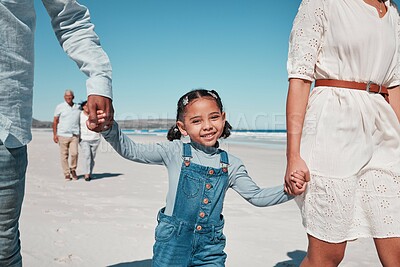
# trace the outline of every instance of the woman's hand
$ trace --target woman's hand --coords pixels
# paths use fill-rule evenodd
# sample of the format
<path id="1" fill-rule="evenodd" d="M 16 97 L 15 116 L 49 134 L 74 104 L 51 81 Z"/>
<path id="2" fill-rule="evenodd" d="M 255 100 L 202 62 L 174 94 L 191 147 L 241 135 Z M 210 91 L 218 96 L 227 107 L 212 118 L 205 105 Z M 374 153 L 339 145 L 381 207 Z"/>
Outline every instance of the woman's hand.
<path id="1" fill-rule="evenodd" d="M 297 158 L 288 159 L 285 177 L 285 183 L 284 188 L 287 193 L 291 195 L 298 195 L 303 193 L 306 189 L 307 182 L 310 180 L 310 176 L 308 168 L 304 160 L 300 157 L 295 157 Z"/>

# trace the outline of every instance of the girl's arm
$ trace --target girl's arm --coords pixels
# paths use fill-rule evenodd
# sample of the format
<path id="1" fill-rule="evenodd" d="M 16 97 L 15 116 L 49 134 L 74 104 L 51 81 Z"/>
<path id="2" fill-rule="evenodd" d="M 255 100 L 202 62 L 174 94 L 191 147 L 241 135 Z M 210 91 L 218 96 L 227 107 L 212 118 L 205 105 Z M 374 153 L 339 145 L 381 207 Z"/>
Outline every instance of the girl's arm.
<path id="1" fill-rule="evenodd" d="M 102 133 L 104 138 L 115 150 L 119 154 L 123 157 L 130 160 L 141 163 L 154 164 L 158 164 L 160 165 L 165 164 L 168 159 L 168 155 L 167 150 L 169 149 L 173 150 L 173 146 L 164 146 L 160 143 L 156 143 L 142 144 L 136 143 L 126 135 L 120 130 L 118 124 L 114 121 L 112 128 Z"/>
<path id="2" fill-rule="evenodd" d="M 299 194 L 299 190 L 294 186 L 291 180 L 291 173 L 297 170 L 306 174 L 305 180 L 309 182 L 309 171 L 304 161 L 300 155 L 300 144 L 303 126 L 307 104 L 310 90 L 311 82 L 306 80 L 298 79 L 289 79 L 289 89 L 287 98 L 286 111 L 287 137 L 287 166 L 285 176 L 285 190 L 290 194 Z"/>
<path id="3" fill-rule="evenodd" d="M 255 206 L 262 207 L 270 206 L 278 204 L 283 203 L 293 198 L 293 197 L 285 193 L 283 185 L 273 187 L 265 188 L 260 188 L 251 178 L 242 162 L 239 162 L 237 170 L 233 170 L 232 174 L 231 174 L 234 178 L 231 183 L 230 187 L 231 187 L 245 199 L 250 203 Z M 292 181 L 296 181 L 300 184 L 304 184 L 304 179 L 300 179 L 292 178 Z M 303 186 L 304 190 L 306 188 Z"/>
<path id="4" fill-rule="evenodd" d="M 389 101 L 391 106 L 395 112 L 400 123 L 400 86 L 397 86 L 393 88 L 388 90 L 389 94 Z"/>

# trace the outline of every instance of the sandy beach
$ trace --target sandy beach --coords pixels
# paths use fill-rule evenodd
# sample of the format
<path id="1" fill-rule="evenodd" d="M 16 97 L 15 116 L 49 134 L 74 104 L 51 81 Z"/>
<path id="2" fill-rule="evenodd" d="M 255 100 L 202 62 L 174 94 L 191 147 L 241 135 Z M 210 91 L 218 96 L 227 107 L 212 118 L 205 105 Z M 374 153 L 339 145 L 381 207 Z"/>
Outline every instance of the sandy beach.
<path id="1" fill-rule="evenodd" d="M 64 181 L 61 169 L 58 145 L 53 143 L 51 131 L 45 130 L 33 130 L 33 141 L 28 145 L 29 163 L 26 180 L 26 191 L 20 223 L 23 261 L 25 267 L 73 266 L 150 267 L 157 211 L 164 205 L 167 186 L 167 173 L 164 167 L 139 164 L 123 159 L 102 139 L 96 160 L 94 179 L 88 183 L 81 178 L 77 181 Z M 271 267 L 298 266 L 305 255 L 307 248 L 307 240 L 296 203 L 292 201 L 276 206 L 267 208 L 257 208 L 248 203 L 232 190 L 228 190 L 224 208 L 224 215 L 226 219 L 225 234 L 227 238 L 226 252 L 228 256 L 226 266 L 231 267 Z M 241 144 L 232 144 L 225 142 L 223 148 L 242 159 L 254 180 L 262 187 L 282 184 L 285 167 L 285 147 L 270 149 Z M 363 239 L 349 243 L 344 260 L 340 266 L 346 267 L 371 266 L 381 266 L 371 239 Z M 166 137 L 152 136 L 133 136 L 135 141 L 142 142 L 164 141 Z M 82 175 L 78 164 L 78 175 Z"/>

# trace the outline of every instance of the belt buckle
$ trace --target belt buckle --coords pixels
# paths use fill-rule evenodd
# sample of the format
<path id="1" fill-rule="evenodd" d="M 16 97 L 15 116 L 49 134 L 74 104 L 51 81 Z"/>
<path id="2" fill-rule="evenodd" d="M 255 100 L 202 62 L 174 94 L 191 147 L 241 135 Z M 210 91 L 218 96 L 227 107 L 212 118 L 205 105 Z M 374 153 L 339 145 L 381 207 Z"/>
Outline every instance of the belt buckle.
<path id="1" fill-rule="evenodd" d="M 372 83 L 372 81 L 368 81 L 367 83 L 366 90 L 369 94 L 370 92 L 370 86 Z"/>
<path id="2" fill-rule="evenodd" d="M 370 81 L 367 83 L 366 90 L 369 94 L 370 92 L 370 88 L 371 84 L 374 84 L 372 83 L 374 82 Z M 379 87 L 379 91 L 376 93 L 380 94 L 382 90 L 382 86 L 380 83 Z M 376 85 L 378 85 L 377 83 Z"/>

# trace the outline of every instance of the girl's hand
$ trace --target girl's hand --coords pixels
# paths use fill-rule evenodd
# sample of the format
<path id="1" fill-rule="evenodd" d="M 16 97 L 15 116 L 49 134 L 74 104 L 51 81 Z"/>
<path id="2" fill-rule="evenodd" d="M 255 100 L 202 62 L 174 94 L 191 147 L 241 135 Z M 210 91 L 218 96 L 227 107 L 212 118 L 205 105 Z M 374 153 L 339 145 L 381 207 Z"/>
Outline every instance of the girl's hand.
<path id="1" fill-rule="evenodd" d="M 290 174 L 291 183 L 297 188 L 295 194 L 297 195 L 302 193 L 305 191 L 307 183 L 306 180 L 306 174 L 302 171 L 298 171 L 296 170 Z"/>
<path id="2" fill-rule="evenodd" d="M 96 111 L 97 115 L 97 119 L 98 125 L 99 125 L 105 122 L 105 117 L 106 119 L 107 115 L 103 110 L 98 110 Z M 86 122 L 87 129 L 88 128 L 90 131 L 90 123 L 88 119 Z M 104 130 L 108 129 L 108 126 L 106 126 L 105 125 Z"/>
<path id="3" fill-rule="evenodd" d="M 309 171 L 307 165 L 301 157 L 294 158 L 288 159 L 287 167 L 285 177 L 285 185 L 284 187 L 286 192 L 291 195 L 298 195 L 304 192 L 306 188 L 306 184 L 310 179 Z"/>
<path id="4" fill-rule="evenodd" d="M 99 124 L 104 123 L 105 121 L 105 117 L 106 119 L 107 115 L 103 110 L 97 110 L 97 120 Z"/>

